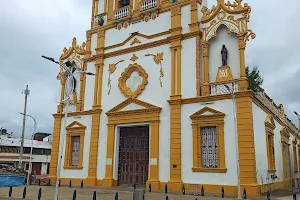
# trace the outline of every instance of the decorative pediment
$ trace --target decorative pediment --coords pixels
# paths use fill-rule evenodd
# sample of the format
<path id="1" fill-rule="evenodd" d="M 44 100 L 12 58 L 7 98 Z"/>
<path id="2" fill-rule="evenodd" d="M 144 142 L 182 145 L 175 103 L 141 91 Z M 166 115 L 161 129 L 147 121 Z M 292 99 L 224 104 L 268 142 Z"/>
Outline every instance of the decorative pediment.
<path id="1" fill-rule="evenodd" d="M 166 31 L 164 32 L 163 32 L 151 35 L 147 35 L 137 32 L 133 33 L 122 42 L 120 43 L 105 47 L 104 49 L 107 50 L 123 46 L 127 44 L 128 43 L 130 43 L 130 46 L 140 44 L 142 43 L 140 38 L 151 39 L 161 36 L 170 34 L 170 31 Z"/>
<path id="2" fill-rule="evenodd" d="M 221 112 L 208 107 L 205 107 L 203 108 L 190 116 L 191 119 L 198 119 L 210 117 L 210 118 L 217 117 L 224 117 L 225 115 L 225 114 Z"/>
<path id="3" fill-rule="evenodd" d="M 250 37 L 253 39 L 257 36 L 251 31 L 253 30 L 248 29 L 248 23 L 250 19 L 251 7 L 246 3 L 242 6 L 242 0 L 235 0 L 232 4 L 229 0 L 226 4 L 223 0 L 217 0 L 217 5 L 212 7 L 212 9 L 208 9 L 205 5 L 202 9 L 202 17 L 200 21 L 203 25 L 203 40 L 208 41 L 212 38 L 216 36 L 218 28 L 222 25 L 224 25 L 228 28 L 228 32 L 231 33 L 241 34 L 245 35 L 243 39 L 245 43 Z"/>
<path id="4" fill-rule="evenodd" d="M 130 46 L 131 44 L 131 46 L 135 44 L 138 44 L 143 43 L 139 40 L 140 39 L 134 38 L 131 43 Z"/>
<path id="5" fill-rule="evenodd" d="M 72 53 L 76 53 L 77 54 L 82 55 L 84 54 L 86 45 L 84 41 L 81 46 L 77 45 L 77 42 L 75 37 L 74 36 L 72 43 L 72 48 L 71 46 L 68 50 L 66 47 L 63 49 L 63 53 L 60 57 L 60 60 L 63 60 L 69 57 Z"/>
<path id="6" fill-rule="evenodd" d="M 87 127 L 81 123 L 77 121 L 75 121 L 73 122 L 66 127 L 67 130 L 72 129 L 84 129 Z"/>
<path id="7" fill-rule="evenodd" d="M 265 120 L 265 126 L 269 127 L 270 129 L 274 130 L 276 126 L 274 120 L 273 116 L 271 115 L 267 115 L 266 119 Z"/>
<path id="8" fill-rule="evenodd" d="M 108 116 L 111 115 L 121 114 L 134 112 L 135 113 L 140 112 L 138 113 L 149 112 L 160 112 L 161 108 L 157 106 L 140 100 L 133 98 L 129 98 L 114 107 L 107 112 L 106 113 Z"/>

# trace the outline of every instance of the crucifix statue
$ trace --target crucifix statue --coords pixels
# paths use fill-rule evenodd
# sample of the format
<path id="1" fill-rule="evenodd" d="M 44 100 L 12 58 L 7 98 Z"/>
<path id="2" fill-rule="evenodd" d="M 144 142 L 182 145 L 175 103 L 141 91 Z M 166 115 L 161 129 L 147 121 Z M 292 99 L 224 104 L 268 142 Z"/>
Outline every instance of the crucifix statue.
<path id="1" fill-rule="evenodd" d="M 228 52 L 228 51 L 225 45 L 224 44 L 221 51 L 222 59 L 222 66 L 227 66 Z"/>

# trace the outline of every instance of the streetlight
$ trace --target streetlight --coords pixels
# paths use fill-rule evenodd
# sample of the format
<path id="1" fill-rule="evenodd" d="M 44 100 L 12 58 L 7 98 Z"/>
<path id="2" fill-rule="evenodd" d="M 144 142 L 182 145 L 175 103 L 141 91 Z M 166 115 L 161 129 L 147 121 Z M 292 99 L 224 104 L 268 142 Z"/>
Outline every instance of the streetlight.
<path id="1" fill-rule="evenodd" d="M 59 182 L 61 169 L 63 152 L 64 144 L 64 138 L 66 130 L 66 123 L 68 112 L 68 107 L 71 100 L 72 93 L 74 89 L 75 85 L 75 78 L 73 73 L 79 73 L 89 75 L 95 75 L 94 73 L 83 71 L 82 72 L 80 68 L 77 67 L 75 62 L 73 61 L 68 61 L 64 63 L 59 62 L 54 60 L 54 58 L 47 57 L 45 56 L 41 56 L 44 58 L 55 63 L 60 65 L 65 71 L 67 74 L 67 78 L 66 82 L 69 82 L 71 86 L 70 90 L 68 91 L 65 90 L 65 97 L 62 101 L 65 106 L 64 113 L 64 118 L 62 126 L 63 128 L 64 126 L 61 136 L 62 137 L 60 141 L 61 141 L 59 147 L 59 156 L 57 172 L 56 184 L 54 200 L 58 200 L 58 196 Z M 75 70 L 70 71 L 67 67 L 73 68 Z M 79 70 L 81 71 L 76 71 L 76 69 Z"/>
<path id="2" fill-rule="evenodd" d="M 295 110 L 294 112 L 297 117 L 299 121 L 298 129 L 300 132 L 300 116 Z"/>
<path id="3" fill-rule="evenodd" d="M 31 140 L 31 148 L 30 153 L 29 168 L 27 174 L 27 185 L 29 185 L 29 177 L 31 173 L 32 168 L 31 164 L 32 158 L 33 147 L 33 143 L 34 135 L 36 130 L 37 124 L 35 118 L 29 115 L 22 113 L 20 113 L 21 115 L 32 118 L 34 122 L 34 129 L 32 133 Z"/>
<path id="4" fill-rule="evenodd" d="M 227 85 L 225 85 L 226 89 L 230 92 L 232 96 L 233 108 L 234 120 L 235 132 L 236 148 L 237 167 L 238 184 L 238 199 L 241 199 L 241 195 L 240 180 L 240 172 L 239 159 L 239 155 L 238 146 L 239 148 L 238 142 L 238 138 L 237 134 L 238 134 L 237 130 L 236 107 L 236 101 L 234 93 L 234 83 L 232 83 L 232 87 L 231 88 Z"/>

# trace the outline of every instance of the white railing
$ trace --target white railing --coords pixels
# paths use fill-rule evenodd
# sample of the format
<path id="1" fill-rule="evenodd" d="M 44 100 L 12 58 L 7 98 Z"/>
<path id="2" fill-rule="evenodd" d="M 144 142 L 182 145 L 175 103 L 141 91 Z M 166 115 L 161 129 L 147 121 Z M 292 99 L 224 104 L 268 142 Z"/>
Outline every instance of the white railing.
<path id="1" fill-rule="evenodd" d="M 130 11 L 130 5 L 123 7 L 119 9 L 114 12 L 114 19 L 116 20 L 127 17 L 128 15 L 129 17 Z"/>
<path id="2" fill-rule="evenodd" d="M 144 0 L 140 2 L 140 10 L 141 12 L 146 10 L 154 8 L 158 6 L 158 1 L 160 0 Z"/>
<path id="3" fill-rule="evenodd" d="M 227 94 L 232 92 L 230 91 L 234 91 L 234 92 L 238 91 L 238 82 L 231 82 L 233 83 L 228 83 L 212 84 L 211 87 L 211 95 L 222 94 Z"/>

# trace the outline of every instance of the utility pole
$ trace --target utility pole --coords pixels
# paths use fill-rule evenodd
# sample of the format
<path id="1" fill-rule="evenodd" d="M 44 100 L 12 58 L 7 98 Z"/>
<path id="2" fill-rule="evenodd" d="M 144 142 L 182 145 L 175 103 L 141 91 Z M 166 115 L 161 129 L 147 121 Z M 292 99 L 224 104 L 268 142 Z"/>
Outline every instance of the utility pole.
<path id="1" fill-rule="evenodd" d="M 26 122 L 26 118 L 27 102 L 27 98 L 29 94 L 30 90 L 28 90 L 28 85 L 26 85 L 26 89 L 22 91 L 24 92 L 21 93 L 25 94 L 25 100 L 23 120 L 22 132 L 21 143 L 20 150 L 19 165 L 19 169 L 23 168 L 22 167 L 22 158 L 23 152 L 24 140 L 25 126 Z"/>

